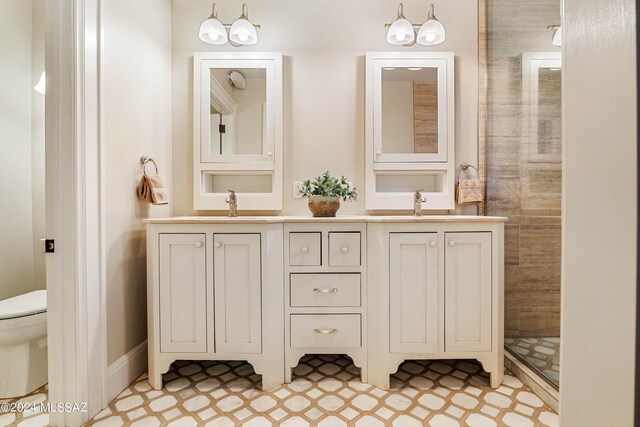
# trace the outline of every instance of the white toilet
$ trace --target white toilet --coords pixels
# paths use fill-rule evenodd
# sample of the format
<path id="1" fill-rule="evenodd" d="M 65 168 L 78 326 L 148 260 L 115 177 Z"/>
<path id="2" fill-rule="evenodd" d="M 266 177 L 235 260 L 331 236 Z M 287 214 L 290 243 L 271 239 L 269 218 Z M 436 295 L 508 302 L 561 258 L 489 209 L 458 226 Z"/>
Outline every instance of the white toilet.
<path id="1" fill-rule="evenodd" d="M 47 360 L 47 297 L 46 290 L 38 290 L 0 301 L 0 399 L 24 396 L 46 384 L 48 379 Z"/>

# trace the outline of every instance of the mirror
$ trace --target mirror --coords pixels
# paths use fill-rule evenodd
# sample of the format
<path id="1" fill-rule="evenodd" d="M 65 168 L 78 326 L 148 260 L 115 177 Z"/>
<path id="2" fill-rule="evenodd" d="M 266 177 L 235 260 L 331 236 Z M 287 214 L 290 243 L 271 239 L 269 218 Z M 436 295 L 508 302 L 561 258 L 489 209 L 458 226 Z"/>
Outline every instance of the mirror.
<path id="1" fill-rule="evenodd" d="M 212 157 L 232 155 L 259 155 L 266 154 L 265 144 L 266 126 L 266 68 L 210 68 L 210 140 L 209 153 Z"/>
<path id="2" fill-rule="evenodd" d="M 561 68 L 540 68 L 538 76 L 537 111 L 537 123 L 535 123 L 536 131 L 535 149 L 537 155 L 550 156 L 557 156 L 560 162 L 562 136 L 561 87 Z"/>
<path id="3" fill-rule="evenodd" d="M 522 129 L 523 141 L 526 145 L 523 151 L 528 157 L 526 161 L 536 163 L 561 163 L 562 159 L 562 60 L 560 52 L 525 52 L 522 56 Z"/>
<path id="4" fill-rule="evenodd" d="M 433 154 L 438 153 L 438 69 L 434 67 L 410 67 L 406 68 L 384 67 L 382 71 L 382 153 L 410 153 Z"/>

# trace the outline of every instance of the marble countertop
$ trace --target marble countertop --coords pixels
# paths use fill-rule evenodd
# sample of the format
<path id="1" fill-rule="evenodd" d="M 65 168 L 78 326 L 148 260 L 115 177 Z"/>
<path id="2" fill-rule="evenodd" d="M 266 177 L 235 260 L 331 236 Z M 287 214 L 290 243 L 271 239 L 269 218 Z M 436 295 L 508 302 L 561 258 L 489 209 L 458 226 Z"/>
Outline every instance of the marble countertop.
<path id="1" fill-rule="evenodd" d="M 409 215 L 381 216 L 370 215 L 362 216 L 338 216 L 334 217 L 327 217 L 317 218 L 309 216 L 240 216 L 236 217 L 218 216 L 188 216 L 144 219 L 143 222 L 147 224 L 257 224 L 280 223 L 397 223 L 444 223 L 467 222 L 478 222 L 482 223 L 493 222 L 506 222 L 508 218 L 504 217 L 487 216 L 455 215 L 426 215 L 419 217 Z"/>

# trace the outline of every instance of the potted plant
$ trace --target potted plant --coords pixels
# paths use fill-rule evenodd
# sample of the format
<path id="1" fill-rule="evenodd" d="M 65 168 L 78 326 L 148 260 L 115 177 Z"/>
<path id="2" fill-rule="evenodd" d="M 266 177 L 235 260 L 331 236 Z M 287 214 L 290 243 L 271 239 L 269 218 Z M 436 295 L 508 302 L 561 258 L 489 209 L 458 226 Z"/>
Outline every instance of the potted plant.
<path id="1" fill-rule="evenodd" d="M 356 187 L 351 189 L 345 177 L 338 178 L 332 177 L 329 171 L 327 171 L 313 181 L 309 180 L 304 181 L 298 193 L 304 198 L 308 198 L 308 206 L 312 213 L 313 217 L 335 217 L 337 212 L 340 207 L 340 198 L 344 201 L 357 199 Z"/>

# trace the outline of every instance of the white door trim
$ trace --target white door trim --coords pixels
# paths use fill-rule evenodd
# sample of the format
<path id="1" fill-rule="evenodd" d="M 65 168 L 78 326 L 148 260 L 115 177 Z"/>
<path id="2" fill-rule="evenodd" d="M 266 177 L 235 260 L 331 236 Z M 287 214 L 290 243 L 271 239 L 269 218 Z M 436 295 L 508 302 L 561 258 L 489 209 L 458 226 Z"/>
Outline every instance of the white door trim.
<path id="1" fill-rule="evenodd" d="M 47 236 L 56 240 L 56 252 L 47 256 L 49 371 L 49 398 L 52 403 L 75 403 L 86 402 L 88 412 L 50 413 L 51 426 L 80 426 L 107 404 L 106 385 L 107 370 L 106 341 L 104 219 L 103 211 L 103 162 L 99 130 L 99 26 L 100 0 L 52 0 L 46 2 L 46 63 L 47 77 L 46 114 L 46 222 Z"/>

